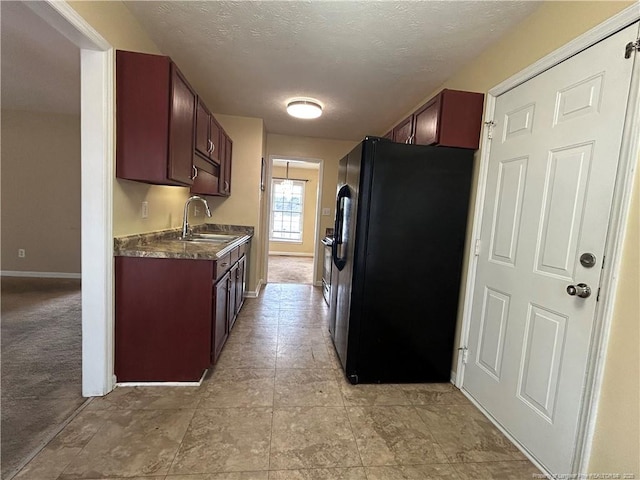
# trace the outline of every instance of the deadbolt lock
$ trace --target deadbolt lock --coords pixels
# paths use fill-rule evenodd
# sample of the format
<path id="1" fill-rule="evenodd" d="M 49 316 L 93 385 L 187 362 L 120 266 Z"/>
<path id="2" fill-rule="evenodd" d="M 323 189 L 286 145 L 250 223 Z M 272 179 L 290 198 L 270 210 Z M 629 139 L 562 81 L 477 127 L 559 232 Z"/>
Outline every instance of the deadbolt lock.
<path id="1" fill-rule="evenodd" d="M 583 267 L 588 268 L 592 268 L 596 263 L 596 258 L 594 254 L 590 253 L 583 253 L 580 257 L 580 262 Z"/>

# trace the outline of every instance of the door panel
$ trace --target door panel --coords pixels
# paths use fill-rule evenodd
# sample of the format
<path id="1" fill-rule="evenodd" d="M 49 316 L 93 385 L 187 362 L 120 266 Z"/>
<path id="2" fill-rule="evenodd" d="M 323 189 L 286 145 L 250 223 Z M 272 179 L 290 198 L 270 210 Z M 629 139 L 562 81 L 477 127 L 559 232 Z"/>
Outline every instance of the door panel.
<path id="1" fill-rule="evenodd" d="M 638 36 L 637 23 L 498 97 L 495 108 L 495 132 L 491 143 L 480 239 L 481 250 L 478 257 L 468 341 L 469 361 L 464 368 L 463 388 L 533 456 L 552 473 L 565 474 L 572 472 L 593 331 L 597 294 L 584 298 L 567 295 L 567 286 L 585 282 L 594 292 L 598 290 L 633 63 L 624 59 L 623 47 Z M 578 258 L 587 251 L 597 258 L 594 268 L 584 268 Z"/>

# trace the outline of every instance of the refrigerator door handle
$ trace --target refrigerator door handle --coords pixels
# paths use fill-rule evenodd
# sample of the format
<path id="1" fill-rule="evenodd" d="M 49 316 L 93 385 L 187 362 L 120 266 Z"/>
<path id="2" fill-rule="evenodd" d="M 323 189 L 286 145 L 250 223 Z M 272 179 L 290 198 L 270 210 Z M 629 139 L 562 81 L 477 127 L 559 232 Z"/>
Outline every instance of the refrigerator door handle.
<path id="1" fill-rule="evenodd" d="M 341 271 L 346 264 L 346 255 L 341 255 L 342 252 L 346 252 L 346 250 L 343 246 L 344 242 L 344 229 L 345 211 L 347 207 L 347 200 L 351 197 L 349 188 L 347 185 L 343 185 L 338 192 L 337 196 L 336 213 L 334 228 L 334 241 L 332 247 L 332 255 L 335 266 Z"/>

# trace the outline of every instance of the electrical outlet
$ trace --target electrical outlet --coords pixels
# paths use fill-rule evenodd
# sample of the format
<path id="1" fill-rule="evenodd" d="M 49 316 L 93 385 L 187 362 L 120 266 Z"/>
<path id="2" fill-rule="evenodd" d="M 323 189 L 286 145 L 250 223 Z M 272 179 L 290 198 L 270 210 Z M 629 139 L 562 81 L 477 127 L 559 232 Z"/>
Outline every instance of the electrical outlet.
<path id="1" fill-rule="evenodd" d="M 25 249 L 18 249 L 18 257 L 20 258 L 24 258 L 26 257 L 26 253 Z"/>
<path id="2" fill-rule="evenodd" d="M 329 216 L 330 214 L 330 208 L 322 208 L 322 216 Z"/>
<path id="3" fill-rule="evenodd" d="M 149 211 L 148 207 L 148 203 L 147 201 L 143 201 L 142 203 L 141 210 L 141 217 L 144 219 L 148 218 Z"/>
<path id="4" fill-rule="evenodd" d="M 195 207 L 194 205 L 194 216 L 200 216 L 201 211 L 200 207 L 196 205 Z"/>

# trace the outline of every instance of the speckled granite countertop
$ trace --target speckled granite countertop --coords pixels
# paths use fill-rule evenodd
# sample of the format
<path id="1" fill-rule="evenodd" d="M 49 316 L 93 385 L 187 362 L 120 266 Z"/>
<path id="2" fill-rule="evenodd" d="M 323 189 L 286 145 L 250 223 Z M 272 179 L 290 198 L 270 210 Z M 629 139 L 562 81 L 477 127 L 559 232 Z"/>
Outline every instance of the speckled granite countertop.
<path id="1" fill-rule="evenodd" d="M 179 240 L 181 229 L 173 229 L 143 234 L 139 234 L 114 238 L 114 256 L 160 258 L 175 259 L 218 260 L 238 246 L 249 241 L 253 237 L 254 228 L 247 226 L 224 225 L 214 224 L 201 224 L 192 228 L 194 234 L 208 233 L 236 235 L 238 237 L 232 241 L 224 243 L 199 243 Z"/>

